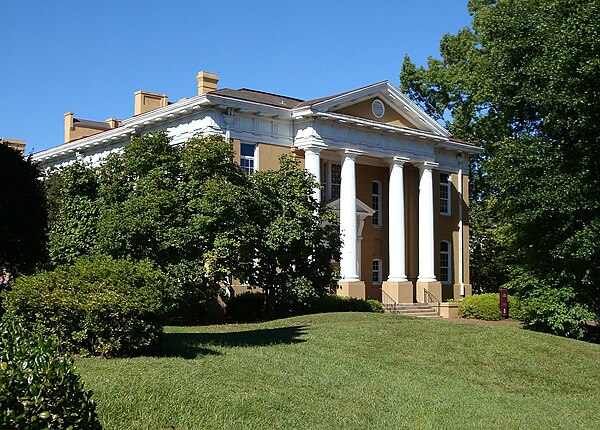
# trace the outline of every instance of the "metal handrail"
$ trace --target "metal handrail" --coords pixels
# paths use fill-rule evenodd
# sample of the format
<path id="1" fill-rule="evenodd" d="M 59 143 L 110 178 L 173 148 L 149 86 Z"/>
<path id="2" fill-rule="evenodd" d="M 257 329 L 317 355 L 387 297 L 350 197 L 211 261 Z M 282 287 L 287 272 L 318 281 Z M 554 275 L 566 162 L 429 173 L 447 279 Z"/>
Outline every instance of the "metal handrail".
<path id="1" fill-rule="evenodd" d="M 436 303 L 439 307 L 440 303 L 440 300 L 431 293 L 425 288 L 423 288 L 424 294 L 425 303 Z"/>
<path id="2" fill-rule="evenodd" d="M 381 288 L 382 296 L 382 303 L 384 307 L 389 306 L 393 307 L 395 310 L 398 304 L 398 303 L 382 289 Z"/>

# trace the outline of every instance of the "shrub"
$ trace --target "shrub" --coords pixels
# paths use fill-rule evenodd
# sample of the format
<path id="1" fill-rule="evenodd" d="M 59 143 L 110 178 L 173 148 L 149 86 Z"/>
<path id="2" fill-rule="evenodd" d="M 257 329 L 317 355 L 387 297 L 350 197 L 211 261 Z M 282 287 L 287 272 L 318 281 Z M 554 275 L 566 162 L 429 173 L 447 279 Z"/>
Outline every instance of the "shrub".
<path id="1" fill-rule="evenodd" d="M 58 351 L 56 342 L 52 337 L 44 338 L 26 329 L 16 321 L 0 322 L 0 428 L 26 429 L 69 428 L 102 429 L 91 397 L 93 392 L 84 390 L 84 384 L 75 372 L 72 358 L 63 355 Z"/>
<path id="2" fill-rule="evenodd" d="M 525 327 L 530 329 L 579 339 L 584 337 L 588 329 L 586 323 L 596 316 L 582 303 L 582 299 L 577 297 L 574 289 L 569 286 L 569 279 L 553 278 L 545 278 L 538 274 L 522 270 L 517 270 L 512 274 L 512 278 L 506 285 L 510 290 L 515 292 L 519 302 L 518 307 L 519 317 L 524 323 Z"/>
<path id="3" fill-rule="evenodd" d="M 499 305 L 499 294 L 495 293 L 487 293 L 464 297 L 458 312 L 460 317 L 471 319 L 479 319 L 491 321 L 496 321 L 501 319 L 502 317 Z"/>
<path id="4" fill-rule="evenodd" d="M 258 292 L 253 292 L 249 291 L 233 297 L 229 299 L 227 303 L 226 314 L 227 318 L 235 322 L 250 322 L 262 320 L 265 318 L 264 310 L 266 297 L 264 293 Z"/>
<path id="5" fill-rule="evenodd" d="M 311 309 L 312 313 L 343 312 L 376 312 L 380 313 L 384 311 L 381 302 L 374 300 L 364 300 L 348 297 L 337 296 L 332 294 L 321 298 L 315 302 Z"/>
<path id="6" fill-rule="evenodd" d="M 102 256 L 91 258 L 81 258 L 72 266 L 59 266 L 55 270 L 18 278 L 11 289 L 4 294 L 5 318 L 21 317 L 28 327 L 41 331 L 49 331 L 57 337 L 62 348 L 69 351 L 103 355 L 116 355 L 129 354 L 149 345 L 162 332 L 161 313 L 164 306 L 164 294 L 167 282 L 166 276 L 153 268 L 149 262 L 135 262 L 124 260 L 115 260 L 110 257 Z"/>
<path id="7" fill-rule="evenodd" d="M 580 339 L 585 336 L 587 329 L 586 324 L 588 320 L 594 319 L 594 315 L 583 306 L 573 301 L 573 293 L 569 290 L 540 289 L 531 292 L 526 296 L 522 297 L 522 317 L 526 327 L 535 330 Z"/>

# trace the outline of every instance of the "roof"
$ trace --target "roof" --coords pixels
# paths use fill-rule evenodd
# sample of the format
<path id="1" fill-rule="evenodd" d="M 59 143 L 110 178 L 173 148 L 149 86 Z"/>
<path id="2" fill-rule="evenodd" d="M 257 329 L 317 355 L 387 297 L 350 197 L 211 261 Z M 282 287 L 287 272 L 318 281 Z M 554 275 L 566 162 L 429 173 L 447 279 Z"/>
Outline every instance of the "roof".
<path id="1" fill-rule="evenodd" d="M 379 83 L 373 84 L 368 85 L 355 89 L 332 95 L 305 101 L 297 105 L 296 107 L 306 107 L 314 105 L 318 103 L 339 97 L 371 87 L 385 82 L 387 81 L 380 81 Z"/>
<path id="2" fill-rule="evenodd" d="M 295 107 L 304 100 L 275 94 L 263 92 L 245 88 L 242 88 L 237 90 L 226 88 L 209 92 L 209 94 L 233 98 L 253 102 L 291 109 Z"/>
<path id="3" fill-rule="evenodd" d="M 111 129 L 110 125 L 105 122 L 96 121 L 81 119 L 74 118 L 73 120 L 73 124 L 75 127 L 79 127 L 92 129 L 105 130 L 109 130 Z"/>

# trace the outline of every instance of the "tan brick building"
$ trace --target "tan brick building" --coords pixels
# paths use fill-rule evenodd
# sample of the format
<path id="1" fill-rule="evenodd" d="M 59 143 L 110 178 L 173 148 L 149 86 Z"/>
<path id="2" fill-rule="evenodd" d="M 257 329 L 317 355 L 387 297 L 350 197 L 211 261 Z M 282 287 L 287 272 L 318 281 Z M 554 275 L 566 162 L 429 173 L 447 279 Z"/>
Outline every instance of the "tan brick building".
<path id="1" fill-rule="evenodd" d="M 312 100 L 304 100 L 247 89 L 218 89 L 218 76 L 201 71 L 197 77 L 198 95 L 171 103 L 167 95 L 139 91 L 134 94 L 134 116 L 120 121 L 112 118 L 104 122 L 76 119 L 71 111 L 65 115 L 65 143 L 35 154 L 34 158 L 44 167 L 62 166 L 77 160 L 98 164 L 112 151 L 117 151 L 129 142 L 131 137 L 155 130 L 167 130 L 174 144 L 182 143 L 196 134 L 219 134 L 232 141 L 240 164 L 249 172 L 277 168 L 279 154 L 294 152 L 301 159 L 303 167 L 320 179 L 322 189 L 315 189 L 314 196 L 339 210 L 343 243 L 338 294 L 401 303 L 443 301 L 471 294 L 469 278 L 468 157 L 481 151 L 476 146 L 452 138 L 449 133 L 389 82 L 384 81 L 335 95 Z"/>

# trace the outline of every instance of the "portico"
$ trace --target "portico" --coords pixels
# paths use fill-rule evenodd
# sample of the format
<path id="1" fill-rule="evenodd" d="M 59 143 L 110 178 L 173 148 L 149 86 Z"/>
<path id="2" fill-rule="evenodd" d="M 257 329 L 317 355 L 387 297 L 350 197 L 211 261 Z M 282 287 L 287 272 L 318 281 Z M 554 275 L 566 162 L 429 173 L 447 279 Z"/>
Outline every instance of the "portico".
<path id="1" fill-rule="evenodd" d="M 389 165 L 387 202 L 387 260 L 384 264 L 388 273 L 387 279 L 381 285 L 382 291 L 398 303 L 425 302 L 423 290 L 427 290 L 441 298 L 441 284 L 436 278 L 434 268 L 434 197 L 432 172 L 437 163 L 412 160 L 407 157 L 393 156 L 381 158 L 381 162 Z M 361 234 L 365 224 L 365 218 L 374 215 L 373 207 L 365 211 L 362 200 L 357 198 L 357 160 L 358 156 L 368 157 L 373 155 L 349 148 L 342 150 L 337 150 L 328 158 L 337 157 L 341 166 L 341 182 L 339 199 L 331 203 L 339 210 L 340 232 L 343 240 L 340 265 L 339 295 L 367 299 L 365 279 L 371 275 L 370 268 L 362 271 L 361 252 Z M 405 211 L 406 213 L 404 171 L 405 164 L 419 167 L 418 233 L 417 242 L 419 251 L 417 283 L 410 281 L 406 275 L 407 253 Z M 305 146 L 305 168 L 316 177 L 322 178 L 320 168 L 321 164 L 320 155 L 325 148 L 321 146 L 315 147 Z M 321 189 L 315 188 L 315 195 L 321 196 Z"/>

